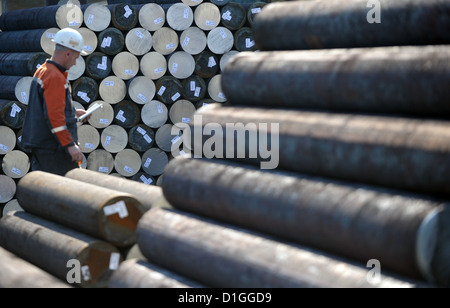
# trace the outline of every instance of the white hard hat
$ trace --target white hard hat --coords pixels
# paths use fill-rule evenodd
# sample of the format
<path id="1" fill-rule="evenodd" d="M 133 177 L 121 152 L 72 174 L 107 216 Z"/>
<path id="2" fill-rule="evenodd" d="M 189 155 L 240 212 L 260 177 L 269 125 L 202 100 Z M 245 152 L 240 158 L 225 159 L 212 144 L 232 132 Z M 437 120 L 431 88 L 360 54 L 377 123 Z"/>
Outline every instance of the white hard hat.
<path id="1" fill-rule="evenodd" d="M 71 28 L 64 28 L 57 32 L 53 40 L 52 41 L 59 45 L 66 47 L 73 50 L 81 53 L 81 55 L 87 55 L 87 53 L 83 50 L 84 46 L 84 40 L 81 34 L 77 31 Z"/>

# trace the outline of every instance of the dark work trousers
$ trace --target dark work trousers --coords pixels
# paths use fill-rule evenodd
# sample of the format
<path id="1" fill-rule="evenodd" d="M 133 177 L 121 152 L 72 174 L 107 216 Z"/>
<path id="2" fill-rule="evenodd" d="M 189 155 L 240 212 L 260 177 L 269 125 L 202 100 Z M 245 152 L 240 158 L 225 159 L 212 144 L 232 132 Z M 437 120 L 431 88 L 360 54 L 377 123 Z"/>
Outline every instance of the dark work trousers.
<path id="1" fill-rule="evenodd" d="M 80 168 L 76 162 L 73 162 L 71 156 L 63 149 L 56 150 L 53 152 L 46 150 L 33 149 L 31 157 L 31 171 L 41 171 L 58 175 L 63 176 L 69 171 L 76 168 Z"/>

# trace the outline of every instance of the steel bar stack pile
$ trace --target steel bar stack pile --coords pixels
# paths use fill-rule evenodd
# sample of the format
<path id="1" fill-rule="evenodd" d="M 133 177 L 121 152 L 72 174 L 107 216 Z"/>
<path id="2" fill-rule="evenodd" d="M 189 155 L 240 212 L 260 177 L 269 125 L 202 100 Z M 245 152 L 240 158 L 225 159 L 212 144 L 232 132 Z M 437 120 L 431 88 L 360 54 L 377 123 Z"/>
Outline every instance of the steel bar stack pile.
<path id="1" fill-rule="evenodd" d="M 118 269 L 123 259 L 121 249 L 132 246 L 136 243 L 136 232 L 137 224 L 146 210 L 139 200 L 130 194 L 52 174 L 37 171 L 26 174 L 20 181 L 17 188 L 17 200 L 23 209 L 9 212 L 0 219 L 0 253 L 2 260 L 10 262 L 2 262 L 0 269 L 0 285 L 10 287 L 59 287 L 67 286 L 97 288 L 106 287 L 113 272 Z M 30 281 L 31 277 L 42 277 L 43 281 Z M 24 267 L 12 269 L 14 265 L 19 265 L 24 262 Z M 25 280 L 21 278 L 33 275 Z"/>
<path id="2" fill-rule="evenodd" d="M 64 5 L 50 5 L 45 7 L 5 12 L 0 18 L 0 143 L 0 156 L 2 160 L 0 202 L 3 206 L 16 200 L 12 182 L 16 183 L 30 171 L 29 154 L 20 147 L 21 129 L 28 102 L 28 89 L 34 72 L 53 52 L 54 44 L 51 40 L 59 29 L 69 27 L 79 30 L 85 39 L 84 49 L 88 55 L 78 59 L 76 66 L 69 70 L 69 77 L 75 108 L 88 109 L 93 103 L 103 103 L 103 108 L 95 113 L 88 123 L 79 126 L 79 142 L 85 158 L 81 167 L 107 174 L 113 174 L 150 185 L 157 185 L 166 165 L 173 157 L 170 147 L 179 137 L 172 133 L 172 128 L 178 124 L 191 122 L 193 113 L 201 106 L 212 103 L 227 103 L 221 87 L 221 72 L 226 62 L 236 53 L 256 50 L 253 38 L 252 27 L 255 17 L 266 3 L 260 2 L 241 4 L 224 1 L 213 1 L 147 0 L 143 1 L 111 1 L 107 4 L 81 4 L 73 0 Z"/>
<path id="3" fill-rule="evenodd" d="M 138 243 L 142 252 L 149 260 L 205 284 L 218 287 L 313 286 L 339 287 L 396 286 L 411 280 L 435 286 L 450 287 L 450 181 L 450 123 L 449 119 L 450 77 L 450 0 L 401 0 L 383 1 L 380 7 L 367 7 L 365 1 L 330 1 L 280 2 L 267 5 L 257 17 L 254 26 L 256 44 L 262 52 L 237 54 L 225 67 L 222 77 L 222 85 L 229 104 L 206 106 L 195 113 L 188 130 L 184 130 L 183 139 L 194 158 L 180 157 L 171 161 L 165 171 L 162 186 L 165 199 L 176 209 L 153 209 L 145 214 L 138 225 Z M 375 276 L 363 276 L 360 269 L 378 267 L 384 279 L 393 274 L 397 281 L 374 280 Z"/>

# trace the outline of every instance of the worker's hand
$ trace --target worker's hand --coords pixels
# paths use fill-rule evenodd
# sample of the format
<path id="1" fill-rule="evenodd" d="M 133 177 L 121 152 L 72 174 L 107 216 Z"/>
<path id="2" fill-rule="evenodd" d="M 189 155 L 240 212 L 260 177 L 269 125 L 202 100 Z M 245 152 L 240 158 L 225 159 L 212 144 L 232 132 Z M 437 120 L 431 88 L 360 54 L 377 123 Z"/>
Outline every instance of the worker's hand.
<path id="1" fill-rule="evenodd" d="M 77 163 L 82 161 L 83 159 L 83 155 L 81 150 L 78 145 L 75 145 L 68 148 L 68 151 L 72 158 L 72 161 L 77 162 Z"/>
<path id="2" fill-rule="evenodd" d="M 87 113 L 85 110 L 81 109 L 76 109 L 76 117 L 78 118 Z M 83 123 L 86 123 L 91 117 L 91 115 L 89 116 L 85 119 L 84 118 Z"/>

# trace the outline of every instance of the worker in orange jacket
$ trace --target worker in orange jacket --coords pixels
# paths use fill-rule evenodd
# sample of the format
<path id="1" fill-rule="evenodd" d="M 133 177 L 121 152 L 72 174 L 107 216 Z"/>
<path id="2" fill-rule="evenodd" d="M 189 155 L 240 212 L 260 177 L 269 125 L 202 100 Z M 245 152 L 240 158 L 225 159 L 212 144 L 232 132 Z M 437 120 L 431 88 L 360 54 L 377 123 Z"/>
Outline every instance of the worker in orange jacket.
<path id="1" fill-rule="evenodd" d="M 68 171 L 78 167 L 83 158 L 83 154 L 78 145 L 77 124 L 77 118 L 87 112 L 81 109 L 75 109 L 72 103 L 67 70 L 74 66 L 78 57 L 86 54 L 83 50 L 84 42 L 83 38 L 79 32 L 69 27 L 58 31 L 53 41 L 56 43 L 55 50 L 52 57 L 48 60 L 36 71 L 31 85 L 28 106 L 24 122 L 21 144 L 24 149 L 31 151 L 31 171 L 37 170 L 65 176 Z"/>

